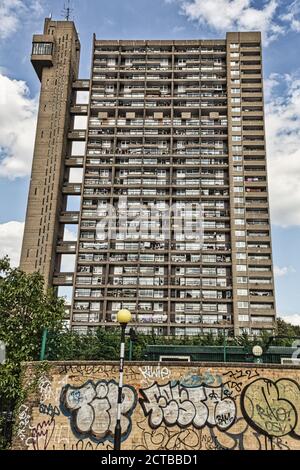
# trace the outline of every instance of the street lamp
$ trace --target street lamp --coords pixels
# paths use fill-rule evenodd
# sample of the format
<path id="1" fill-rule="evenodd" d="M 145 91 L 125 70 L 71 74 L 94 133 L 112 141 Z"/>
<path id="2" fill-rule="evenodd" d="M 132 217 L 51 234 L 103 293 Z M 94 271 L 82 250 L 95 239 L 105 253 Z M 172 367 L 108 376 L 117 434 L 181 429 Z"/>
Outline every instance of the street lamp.
<path id="1" fill-rule="evenodd" d="M 254 358 L 253 362 L 257 363 L 261 363 L 263 362 L 262 358 L 263 354 L 263 348 L 259 345 L 254 345 L 252 349 L 252 354 Z"/>
<path id="2" fill-rule="evenodd" d="M 125 352 L 125 331 L 128 323 L 131 321 L 132 317 L 130 310 L 123 309 L 118 312 L 117 316 L 117 320 L 121 327 L 121 335 L 120 358 L 119 381 L 118 395 L 117 408 L 117 419 L 115 428 L 114 441 L 114 450 L 120 451 L 121 447 L 121 409 L 122 399 L 123 377 L 124 364 Z"/>

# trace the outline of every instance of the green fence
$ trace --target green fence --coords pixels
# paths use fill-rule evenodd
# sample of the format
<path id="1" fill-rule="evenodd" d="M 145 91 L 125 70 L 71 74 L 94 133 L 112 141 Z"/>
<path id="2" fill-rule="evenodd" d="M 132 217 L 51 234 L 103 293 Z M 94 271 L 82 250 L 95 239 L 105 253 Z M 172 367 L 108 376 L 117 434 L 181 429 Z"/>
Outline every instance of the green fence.
<path id="1" fill-rule="evenodd" d="M 272 346 L 267 349 L 259 359 L 252 354 L 252 347 L 224 346 L 183 346 L 161 345 L 148 345 L 146 348 L 146 359 L 149 361 L 159 361 L 161 357 L 170 357 L 170 360 L 176 360 L 176 358 L 184 357 L 188 357 L 192 363 L 193 361 L 202 362 L 229 362 L 244 363 L 259 362 L 273 364 L 280 364 L 282 358 L 291 358 L 296 349 L 297 348 L 288 347 Z"/>

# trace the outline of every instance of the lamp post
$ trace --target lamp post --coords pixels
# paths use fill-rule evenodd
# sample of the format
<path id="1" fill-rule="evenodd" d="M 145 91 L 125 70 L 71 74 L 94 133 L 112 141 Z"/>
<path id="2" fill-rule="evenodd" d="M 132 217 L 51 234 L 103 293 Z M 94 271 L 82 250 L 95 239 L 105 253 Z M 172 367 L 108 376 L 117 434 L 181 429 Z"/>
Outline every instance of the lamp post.
<path id="1" fill-rule="evenodd" d="M 252 354 L 254 359 L 253 360 L 254 363 L 261 363 L 263 362 L 262 358 L 263 354 L 263 348 L 259 345 L 254 345 L 252 349 Z"/>
<path id="2" fill-rule="evenodd" d="M 114 440 L 114 450 L 119 451 L 121 448 L 121 412 L 122 396 L 123 380 L 123 376 L 125 353 L 125 332 L 127 325 L 131 320 L 132 316 L 130 311 L 123 309 L 118 312 L 117 316 L 117 320 L 121 327 L 121 335 L 120 358 L 119 381 L 118 395 L 117 408 L 117 417 L 115 429 Z"/>

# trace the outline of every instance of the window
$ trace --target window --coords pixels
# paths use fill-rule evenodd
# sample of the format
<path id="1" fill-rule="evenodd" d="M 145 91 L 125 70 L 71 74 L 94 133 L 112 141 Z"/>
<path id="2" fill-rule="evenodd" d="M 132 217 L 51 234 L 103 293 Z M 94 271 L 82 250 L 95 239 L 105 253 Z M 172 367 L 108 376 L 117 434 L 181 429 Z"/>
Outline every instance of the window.
<path id="1" fill-rule="evenodd" d="M 240 296 L 247 296 L 248 294 L 248 290 L 246 289 L 237 289 L 237 295 Z"/>
<path id="2" fill-rule="evenodd" d="M 253 322 L 266 322 L 271 323 L 275 320 L 274 319 L 273 317 L 259 316 L 253 316 L 252 319 Z"/>
<path id="3" fill-rule="evenodd" d="M 33 43 L 33 46 L 32 55 L 52 55 L 53 45 L 52 43 Z"/>
<path id="4" fill-rule="evenodd" d="M 236 269 L 238 273 L 239 272 L 246 272 L 247 270 L 247 266 L 245 265 L 237 265 Z"/>
<path id="5" fill-rule="evenodd" d="M 248 307 L 248 302 L 238 302 L 237 304 L 239 309 L 247 309 Z"/>
<path id="6" fill-rule="evenodd" d="M 242 322 L 248 322 L 249 320 L 249 316 L 247 315 L 239 315 L 238 318 L 239 321 Z"/>

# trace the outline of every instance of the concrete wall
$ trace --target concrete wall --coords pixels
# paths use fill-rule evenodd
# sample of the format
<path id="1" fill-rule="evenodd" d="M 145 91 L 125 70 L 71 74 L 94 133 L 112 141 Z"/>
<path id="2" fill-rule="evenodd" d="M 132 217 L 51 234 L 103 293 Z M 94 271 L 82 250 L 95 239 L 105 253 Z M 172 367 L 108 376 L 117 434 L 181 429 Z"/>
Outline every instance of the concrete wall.
<path id="1" fill-rule="evenodd" d="M 163 450 L 180 449 L 191 450 L 246 449 L 261 450 L 284 449 L 300 449 L 300 368 L 262 365 L 216 364 L 193 363 L 192 365 L 146 363 L 128 363 L 125 369 L 125 380 L 122 416 L 123 449 Z M 116 414 L 118 367 L 116 363 L 73 362 L 69 363 L 53 363 L 47 368 L 35 363 L 25 364 L 24 369 L 24 386 L 32 390 L 16 415 L 16 429 L 13 447 L 17 449 L 40 450 L 71 450 L 94 449 L 103 450 L 112 449 Z"/>

